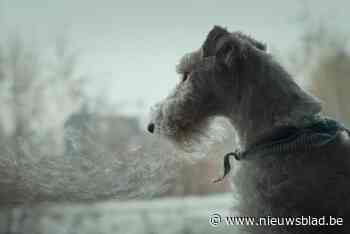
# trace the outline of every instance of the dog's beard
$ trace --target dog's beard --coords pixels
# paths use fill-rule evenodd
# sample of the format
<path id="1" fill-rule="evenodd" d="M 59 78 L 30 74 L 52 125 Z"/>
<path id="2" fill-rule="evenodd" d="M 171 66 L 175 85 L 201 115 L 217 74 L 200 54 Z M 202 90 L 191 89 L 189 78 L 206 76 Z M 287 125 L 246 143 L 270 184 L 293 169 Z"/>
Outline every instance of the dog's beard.
<path id="1" fill-rule="evenodd" d="M 157 105 L 152 112 L 153 120 L 155 124 L 155 133 L 162 137 L 164 137 L 170 141 L 181 153 L 183 155 L 190 158 L 201 158 L 205 157 L 211 146 L 215 143 L 222 141 L 224 137 L 228 135 L 223 126 L 219 121 L 214 121 L 214 118 L 204 118 L 200 120 L 196 119 L 183 119 L 178 115 L 172 115 L 173 111 L 168 109 L 176 107 L 169 105 Z"/>

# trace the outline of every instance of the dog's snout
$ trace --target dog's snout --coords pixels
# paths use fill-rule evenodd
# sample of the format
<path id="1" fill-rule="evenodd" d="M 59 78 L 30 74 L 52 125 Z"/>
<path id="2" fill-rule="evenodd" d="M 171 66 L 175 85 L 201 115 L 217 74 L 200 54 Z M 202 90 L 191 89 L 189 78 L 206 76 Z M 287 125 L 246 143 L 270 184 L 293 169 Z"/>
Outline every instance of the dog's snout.
<path id="1" fill-rule="evenodd" d="M 151 133 L 155 132 L 154 131 L 155 126 L 154 123 L 150 123 L 149 125 L 148 123 L 147 130 Z"/>

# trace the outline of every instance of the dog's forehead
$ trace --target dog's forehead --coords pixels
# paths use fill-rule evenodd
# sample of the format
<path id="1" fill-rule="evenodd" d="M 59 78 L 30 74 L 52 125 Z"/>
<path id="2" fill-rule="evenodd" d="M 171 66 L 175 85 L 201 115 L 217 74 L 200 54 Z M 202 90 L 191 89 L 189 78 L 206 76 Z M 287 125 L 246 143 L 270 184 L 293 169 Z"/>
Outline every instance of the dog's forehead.
<path id="1" fill-rule="evenodd" d="M 267 46 L 266 43 L 259 41 L 251 36 L 252 35 L 244 34 L 244 33 L 240 31 L 235 31 L 237 32 L 233 32 L 232 35 L 236 36 L 243 40 L 245 40 L 249 43 L 256 48 L 260 50 L 265 51 L 267 50 Z"/>
<path id="2" fill-rule="evenodd" d="M 176 67 L 177 72 L 181 74 L 192 71 L 196 65 L 197 64 L 203 59 L 203 53 L 202 49 L 200 49 L 186 54 L 181 58 L 177 66 Z"/>

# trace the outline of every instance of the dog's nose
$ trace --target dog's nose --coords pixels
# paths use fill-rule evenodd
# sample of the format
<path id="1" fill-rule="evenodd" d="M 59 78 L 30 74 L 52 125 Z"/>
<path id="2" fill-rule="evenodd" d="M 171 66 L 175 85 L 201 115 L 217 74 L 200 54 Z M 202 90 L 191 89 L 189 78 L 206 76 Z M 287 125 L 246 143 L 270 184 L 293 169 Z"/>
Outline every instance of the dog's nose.
<path id="1" fill-rule="evenodd" d="M 148 124 L 147 130 L 151 133 L 155 132 L 154 131 L 155 126 L 154 123 L 149 123 L 151 124 Z"/>

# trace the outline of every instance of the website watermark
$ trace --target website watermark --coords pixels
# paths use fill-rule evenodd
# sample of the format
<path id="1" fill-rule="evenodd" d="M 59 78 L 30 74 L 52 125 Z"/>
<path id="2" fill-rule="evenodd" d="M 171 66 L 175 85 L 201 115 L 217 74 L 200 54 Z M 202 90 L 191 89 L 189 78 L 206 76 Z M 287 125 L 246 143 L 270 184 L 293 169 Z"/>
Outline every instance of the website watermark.
<path id="1" fill-rule="evenodd" d="M 235 225 L 240 226 L 341 226 L 345 223 L 342 217 L 326 216 L 315 217 L 311 216 L 307 216 L 275 217 L 271 216 L 261 217 L 251 217 L 229 216 L 224 216 L 218 213 L 214 213 L 209 216 L 209 224 L 214 227 L 220 225 L 226 225 L 231 226 Z"/>

